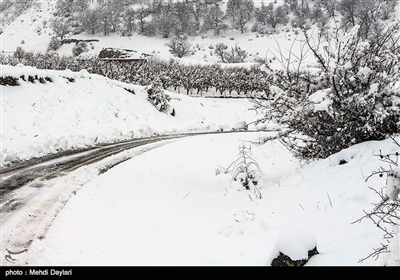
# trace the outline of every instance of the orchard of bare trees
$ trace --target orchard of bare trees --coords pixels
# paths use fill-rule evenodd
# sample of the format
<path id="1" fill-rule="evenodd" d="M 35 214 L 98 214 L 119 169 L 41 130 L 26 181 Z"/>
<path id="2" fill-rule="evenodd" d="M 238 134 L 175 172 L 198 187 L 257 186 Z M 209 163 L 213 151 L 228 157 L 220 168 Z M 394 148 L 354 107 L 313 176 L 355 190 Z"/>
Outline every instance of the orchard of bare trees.
<path id="1" fill-rule="evenodd" d="M 32 52 L 26 51 L 19 47 L 11 56 L 0 55 L 0 64 L 16 65 L 20 63 L 28 66 L 32 66 L 42 69 L 65 70 L 79 71 L 85 69 L 89 72 L 102 75 L 117 80 L 145 86 L 152 84 L 155 79 L 160 80 L 163 88 L 184 94 L 188 94 L 202 96 L 209 92 L 214 92 L 213 96 L 220 97 L 245 97 L 252 93 L 258 92 L 267 89 L 269 76 L 258 67 L 244 68 L 245 67 L 225 68 L 218 65 L 183 65 L 173 60 L 168 61 L 157 59 L 150 59 L 145 63 L 140 64 L 120 62 L 114 62 L 104 61 L 98 58 L 84 59 L 68 56 L 61 56 L 52 53 L 42 54 L 37 54 Z"/>

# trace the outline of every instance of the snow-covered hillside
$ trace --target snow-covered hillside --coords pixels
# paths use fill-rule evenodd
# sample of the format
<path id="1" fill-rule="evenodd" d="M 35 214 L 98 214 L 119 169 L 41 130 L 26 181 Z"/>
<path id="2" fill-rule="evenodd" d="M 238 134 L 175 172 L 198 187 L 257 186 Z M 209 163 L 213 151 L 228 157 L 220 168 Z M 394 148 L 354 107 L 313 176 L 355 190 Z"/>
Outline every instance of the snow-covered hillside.
<path id="1" fill-rule="evenodd" d="M 2 166 L 10 162 L 31 158 L 75 148 L 80 148 L 107 142 L 150 136 L 158 134 L 169 134 L 189 132 L 229 131 L 242 128 L 245 123 L 253 122 L 256 117 L 255 111 L 250 110 L 252 104 L 246 99 L 225 99 L 191 98 L 187 96 L 168 92 L 171 98 L 170 105 L 175 111 L 175 116 L 159 112 L 147 99 L 147 93 L 144 87 L 123 83 L 88 73 L 84 70 L 80 72 L 41 70 L 25 66 L 15 67 L 3 65 L 1 76 L 19 77 L 24 74 L 27 81 L 19 80 L 20 86 L 1 86 L 2 102 Z M 28 81 L 28 76 L 48 77 L 52 80 L 42 84 L 38 80 L 33 83 Z"/>
<path id="2" fill-rule="evenodd" d="M 246 63 L 237 63 L 229 66 L 247 66 L 255 63 L 256 57 L 267 58 L 271 58 L 276 55 L 281 51 L 285 55 L 291 50 L 297 55 L 304 43 L 301 39 L 302 35 L 297 28 L 292 28 L 289 24 L 285 26 L 280 26 L 275 30 L 275 34 L 268 35 L 258 34 L 254 32 L 248 32 L 243 34 L 234 30 L 228 30 L 218 36 L 214 36 L 212 32 L 201 35 L 188 38 L 193 54 L 189 56 L 181 58 L 177 58 L 170 53 L 167 44 L 170 40 L 165 38 L 144 36 L 134 33 L 130 36 L 122 36 L 118 33 L 112 33 L 106 36 L 98 32 L 94 35 L 84 32 L 80 34 L 72 35 L 71 38 L 84 40 L 89 39 L 95 39 L 99 41 L 90 42 L 88 50 L 81 56 L 97 56 L 102 49 L 111 47 L 116 48 L 123 48 L 135 50 L 139 53 L 145 53 L 161 59 L 174 59 L 186 64 L 212 64 L 221 61 L 214 53 L 214 46 L 219 43 L 223 43 L 230 48 L 238 46 L 247 51 L 249 55 L 246 59 Z M 50 25 L 50 21 L 54 12 L 54 4 L 50 1 L 39 2 L 17 18 L 12 23 L 3 27 L 3 33 L 1 34 L 2 42 L 0 46 L 0 52 L 11 53 L 15 51 L 18 46 L 27 51 L 32 51 L 38 53 L 46 53 L 50 39 L 55 34 Z M 73 43 L 62 45 L 56 52 L 62 55 L 72 56 L 72 48 L 76 45 Z M 257 7 L 262 2 L 255 2 Z M 284 1 L 278 1 L 279 4 Z"/>
<path id="3" fill-rule="evenodd" d="M 54 6 L 51 1 L 41 1 L 20 15 L 16 17 L 13 21 L 6 24 L 2 28 L 0 52 L 11 53 L 15 51 L 18 46 L 26 50 L 27 50 L 39 53 L 44 53 L 47 49 L 50 39 L 53 34 L 50 24 L 54 10 Z"/>
<path id="4" fill-rule="evenodd" d="M 195 266 L 269 266 L 280 251 L 296 259 L 306 259 L 308 251 L 315 247 L 319 251 L 307 262 L 306 266 L 400 266 L 400 234 L 394 235 L 388 247 L 389 253 L 382 252 L 378 258 L 366 258 L 383 244 L 387 244 L 382 231 L 368 218 L 356 222 L 382 200 L 377 192 L 386 192 L 386 178 L 382 171 L 393 167 L 377 155 L 399 153 L 399 146 L 391 139 L 360 143 L 321 160 L 301 162 L 277 139 L 261 145 L 254 144 L 262 137 L 273 137 L 278 132 L 258 130 L 278 130 L 277 125 L 262 126 L 252 124 L 258 117 L 247 99 L 193 97 L 166 91 L 171 98 L 169 111 L 160 113 L 149 101 L 146 87 L 125 83 L 89 73 L 85 69 L 79 72 L 42 70 L 20 64 L 16 66 L 0 65 L 0 82 L 10 85 L 0 85 L 0 169 L 20 161 L 68 150 L 135 138 L 192 132 L 237 131 L 229 134 L 201 135 L 155 143 L 132 149 L 52 178 L 16 189 L 6 195 L 19 209 L 1 210 L 1 252 L 26 250 L 27 254 L 19 254 L 12 265 L 2 257 L 0 265 L 67 266 L 71 265 L 114 266 L 186 265 Z M 301 31 L 295 42 L 298 31 L 289 25 L 278 27 L 275 35 L 263 35 L 251 32 L 245 33 L 229 30 L 216 37 L 209 33 L 189 38 L 193 51 L 191 56 L 178 59 L 170 53 L 166 44 L 170 40 L 157 37 L 90 34 L 84 33 L 71 36 L 78 39 L 99 39 L 89 44 L 88 54 L 96 56 L 103 47 L 125 48 L 151 54 L 158 58 L 176 60 L 187 64 L 216 63 L 219 59 L 211 52 L 216 43 L 242 47 L 250 54 L 245 63 L 235 66 L 250 66 L 256 57 L 271 59 L 273 53 L 279 57 L 273 62 L 280 67 L 279 54 L 302 51 Z M 11 53 L 19 46 L 28 51 L 44 53 L 53 34 L 49 24 L 54 8 L 53 1 L 34 1 L 39 4 L 28 9 L 11 23 L 1 27 L 0 52 Z M 240 181 L 233 179 L 233 172 L 219 172 L 240 157 L 239 146 L 251 146 L 250 155 L 262 172 L 254 189 L 246 190 Z M 56 51 L 63 55 L 71 55 L 74 44 L 65 44 Z M 390 232 L 399 233 L 399 226 L 386 225 Z M 323 94 L 318 93 L 311 98 L 320 103 Z M 308 65 L 309 54 L 304 59 Z"/>

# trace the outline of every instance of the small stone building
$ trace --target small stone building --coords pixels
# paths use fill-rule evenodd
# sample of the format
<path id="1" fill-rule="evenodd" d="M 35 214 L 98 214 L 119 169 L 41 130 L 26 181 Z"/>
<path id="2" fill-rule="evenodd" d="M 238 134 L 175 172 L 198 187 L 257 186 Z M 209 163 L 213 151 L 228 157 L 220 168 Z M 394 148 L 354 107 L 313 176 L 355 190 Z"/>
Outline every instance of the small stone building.
<path id="1" fill-rule="evenodd" d="M 122 62 L 139 63 L 144 63 L 148 60 L 146 59 L 151 55 L 143 53 L 138 53 L 137 51 L 128 49 L 110 48 L 103 48 L 98 55 L 99 59 L 106 61 Z"/>

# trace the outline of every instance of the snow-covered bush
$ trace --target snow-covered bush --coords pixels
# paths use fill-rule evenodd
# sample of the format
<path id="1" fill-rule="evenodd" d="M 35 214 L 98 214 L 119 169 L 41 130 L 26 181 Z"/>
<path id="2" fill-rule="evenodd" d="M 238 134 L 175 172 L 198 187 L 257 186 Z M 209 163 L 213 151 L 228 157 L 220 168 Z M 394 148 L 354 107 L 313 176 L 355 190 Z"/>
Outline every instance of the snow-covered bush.
<path id="1" fill-rule="evenodd" d="M 258 186 L 263 173 L 260 168 L 258 164 L 255 160 L 251 154 L 251 146 L 247 147 L 246 145 L 242 144 L 239 148 L 239 157 L 234 161 L 226 168 L 220 166 L 216 168 L 216 176 L 222 172 L 225 174 L 232 173 L 232 181 L 240 182 L 241 185 L 247 190 L 252 190 L 255 194 L 257 198 L 261 199 L 262 195 L 260 191 Z"/>
<path id="2" fill-rule="evenodd" d="M 18 78 L 10 76 L 0 76 L 0 85 L 3 86 L 17 86 L 19 85 Z"/>
<path id="3" fill-rule="evenodd" d="M 242 49 L 237 45 L 234 46 L 236 47 L 231 47 L 231 51 L 227 51 L 228 47 L 228 46 L 222 43 L 215 44 L 215 48 L 214 52 L 216 56 L 220 58 L 222 62 L 227 63 L 239 63 L 244 62 L 248 55 L 248 52 Z"/>
<path id="4" fill-rule="evenodd" d="M 158 111 L 163 112 L 167 112 L 169 108 L 169 103 L 171 99 L 168 95 L 164 93 L 164 90 L 163 90 L 161 81 L 159 79 L 155 79 L 153 83 L 146 87 L 146 90 L 148 94 L 148 100 L 156 107 Z M 175 112 L 174 110 L 174 114 L 175 116 Z"/>
<path id="5" fill-rule="evenodd" d="M 61 40 L 59 40 L 56 36 L 52 36 L 54 37 L 51 37 L 48 47 L 48 51 L 53 51 L 58 49 L 62 45 Z"/>
<path id="6" fill-rule="evenodd" d="M 303 29 L 307 44 L 319 64 L 312 68 L 306 67 L 303 62 L 303 56 L 299 57 L 298 65 L 293 68 L 294 62 L 289 60 L 280 62 L 286 65 L 284 70 L 275 70 L 267 65 L 267 69 L 273 76 L 273 80 L 266 93 L 257 95 L 254 100 L 255 108 L 263 110 L 265 119 L 272 119 L 291 132 L 280 139 L 299 157 L 305 159 L 324 158 L 349 146 L 369 140 L 380 140 L 389 135 L 399 132 L 400 108 L 400 91 L 397 84 L 400 77 L 400 57 L 399 38 L 396 34 L 397 26 L 388 27 L 373 38 L 362 40 L 358 35 L 358 25 L 344 36 L 338 37 L 336 43 L 322 51 L 313 46 L 307 32 Z"/>
<path id="7" fill-rule="evenodd" d="M 234 46 L 236 47 L 231 47 L 231 51 L 226 53 L 226 55 L 225 56 L 228 63 L 241 63 L 245 61 L 245 60 L 248 56 L 248 52 L 242 49 L 237 45 Z"/>
<path id="8" fill-rule="evenodd" d="M 26 54 L 25 50 L 21 47 L 19 47 L 21 46 L 17 47 L 13 54 L 13 57 L 20 61 L 26 56 Z"/>
<path id="9" fill-rule="evenodd" d="M 67 22 L 67 20 L 62 18 L 57 17 L 53 19 L 50 24 L 51 29 L 53 30 L 56 36 L 60 38 L 60 40 L 63 40 L 66 36 L 66 35 L 70 33 L 71 25 L 70 27 L 70 22 Z"/>
<path id="10" fill-rule="evenodd" d="M 223 43 L 218 43 L 215 45 L 214 54 L 222 60 L 222 62 L 226 62 L 225 57 L 225 53 L 228 47 L 228 46 Z"/>
<path id="11" fill-rule="evenodd" d="M 86 42 L 82 41 L 78 42 L 74 47 L 73 46 L 72 53 L 74 57 L 79 56 L 81 53 L 86 52 L 88 51 L 88 47 Z"/>
<path id="12" fill-rule="evenodd" d="M 190 43 L 188 42 L 187 38 L 183 37 L 175 37 L 177 38 L 173 38 L 167 45 L 170 49 L 169 48 L 170 53 L 177 57 L 181 58 L 185 56 L 189 56 L 192 54 L 191 47 Z"/>
<path id="13" fill-rule="evenodd" d="M 400 198 L 399 194 L 400 190 L 400 177 L 399 152 L 388 154 L 382 154 L 382 151 L 379 155 L 381 162 L 389 164 L 389 168 L 381 166 L 378 170 L 373 172 L 366 180 L 367 181 L 373 176 L 379 175 L 378 176 L 386 179 L 386 185 L 379 191 L 373 190 L 380 196 L 380 201 L 374 205 L 373 211 L 365 212 L 364 216 L 355 222 L 360 222 L 366 218 L 370 219 L 379 229 L 383 231 L 383 238 L 386 244 L 381 243 L 381 247 L 373 249 L 373 252 L 366 257 L 360 260 L 361 261 L 365 260 L 371 257 L 379 257 L 380 254 L 389 252 L 392 250 L 397 250 L 392 254 L 396 255 L 396 252 L 399 252 L 398 244 L 394 239 L 399 235 L 400 215 Z M 400 149 L 400 143 L 393 138 L 392 139 Z"/>

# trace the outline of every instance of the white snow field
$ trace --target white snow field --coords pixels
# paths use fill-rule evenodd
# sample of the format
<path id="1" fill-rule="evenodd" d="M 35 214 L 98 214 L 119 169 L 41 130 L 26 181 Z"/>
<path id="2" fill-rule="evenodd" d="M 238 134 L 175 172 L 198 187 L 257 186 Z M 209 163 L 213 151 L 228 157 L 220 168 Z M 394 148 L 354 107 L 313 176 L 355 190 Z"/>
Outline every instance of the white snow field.
<path id="1" fill-rule="evenodd" d="M 60 206 L 47 231 L 36 234 L 22 265 L 251 265 L 268 266 L 279 251 L 301 260 L 314 245 L 320 251 L 305 264 L 319 266 L 398 265 L 399 242 L 392 240 L 392 253 L 358 262 L 381 244 L 383 233 L 367 219 L 353 224 L 380 199 L 370 188 L 380 190 L 385 184 L 385 179 L 375 175 L 365 182 L 367 176 L 384 164 L 374 155 L 398 151 L 398 147 L 390 140 L 359 144 L 323 160 L 306 164 L 298 162 L 277 140 L 261 145 L 251 144 L 259 138 L 276 132 L 238 132 L 229 134 L 198 136 L 175 140 L 150 148 L 136 148 L 131 151 L 136 156 L 99 176 L 95 165 L 79 169 L 63 177 L 53 180 L 51 186 L 66 193 L 58 196 Z M 85 72 L 47 71 L 21 66 L 17 67 L 3 66 L 2 73 L 9 76 L 34 75 L 51 77 L 52 81 L 44 84 L 20 81 L 20 87 L 2 86 L 2 164 L 7 165 L 13 160 L 35 157 L 65 149 L 93 145 L 99 142 L 151 135 L 157 133 L 180 133 L 188 131 L 209 131 L 239 127 L 254 120 L 255 114 L 248 100 L 195 98 L 169 93 L 173 99 L 171 104 L 176 110 L 176 117 L 158 111 L 147 100 L 143 87 L 125 84 Z M 262 198 L 258 198 L 254 191 L 245 189 L 238 181 L 232 181 L 232 174 L 216 174 L 216 169 L 227 166 L 238 158 L 240 145 L 251 146 L 251 154 L 264 173 L 258 185 Z M 10 226 L 15 222 L 12 217 L 2 221 L 2 237 L 5 241 L 12 232 Z M 37 196 L 32 211 L 37 205 L 46 204 L 46 197 Z M 134 95 L 123 88 L 136 90 Z M 69 82 L 65 77 L 74 78 L 75 82 Z M 2 248 L 16 251 L 22 248 L 6 248 Z M 36 230 L 34 225 L 26 230 Z M 37 221 L 39 230 L 42 221 Z M 342 159 L 346 164 L 339 164 Z M 75 195 L 70 195 L 72 188 Z"/>
<path id="2" fill-rule="evenodd" d="M 356 222 L 381 201 L 375 191 L 385 191 L 386 177 L 369 176 L 380 167 L 391 168 L 376 155 L 398 152 L 399 147 L 391 140 L 365 142 L 351 147 L 322 160 L 307 163 L 298 161 L 277 139 L 262 145 L 253 144 L 261 137 L 276 135 L 277 125 L 257 126 L 252 124 L 258 117 L 248 99 L 223 99 L 195 97 L 166 92 L 172 99 L 170 104 L 177 114 L 161 113 L 148 101 L 145 87 L 115 81 L 83 71 L 79 72 L 45 70 L 19 65 L 15 67 L 0 64 L 0 77 L 18 77 L 20 86 L 0 86 L 0 169 L 17 162 L 54 153 L 135 138 L 192 132 L 236 131 L 228 134 L 202 135 L 160 142 L 133 149 L 76 170 L 47 182 L 40 188 L 27 187 L 15 190 L 9 195 L 34 194 L 31 200 L 15 215 L 0 213 L 1 266 L 269 266 L 280 251 L 297 260 L 307 258 L 307 251 L 316 247 L 318 251 L 305 265 L 312 266 L 400 266 L 400 234 L 390 240 L 389 253 L 381 253 L 378 258 L 366 258 L 383 244 L 387 244 L 382 231 L 368 219 Z M 180 59 L 173 57 L 166 44 L 169 40 L 156 37 L 108 35 L 83 33 L 72 37 L 80 39 L 98 39 L 84 55 L 96 55 L 105 47 L 125 48 L 152 54 L 155 58 L 171 59 L 188 64 L 211 64 L 219 62 L 211 50 L 215 44 L 237 45 L 249 52 L 246 63 L 234 65 L 250 67 L 257 57 L 271 59 L 281 51 L 283 56 L 291 51 L 296 54 L 304 43 L 289 24 L 278 27 L 275 35 L 260 35 L 229 30 L 218 36 L 207 34 L 188 38 L 195 54 Z M 53 33 L 49 24 L 54 8 L 54 1 L 35 1 L 40 5 L 30 8 L 12 22 L 1 27 L 0 52 L 11 55 L 18 47 L 38 53 L 45 53 Z M 237 159 L 241 145 L 251 146 L 251 155 L 263 173 L 255 190 L 246 190 L 239 181 L 232 180 L 233 174 L 216 173 Z M 98 168 L 127 157 L 132 158 L 99 175 Z M 26 249 L 27 253 L 16 255 L 14 264 L 5 260 L 6 250 L 17 252 Z M 23 81 L 19 76 L 49 77 L 45 83 Z M 57 52 L 61 55 L 71 55 L 73 44 L 64 44 Z M 312 97 L 324 109 L 324 96 L 321 92 Z M 20 240 L 10 248 L 9 239 Z M 271 66 L 281 67 L 276 59 Z M 248 132 L 241 131 L 248 124 Z"/>

